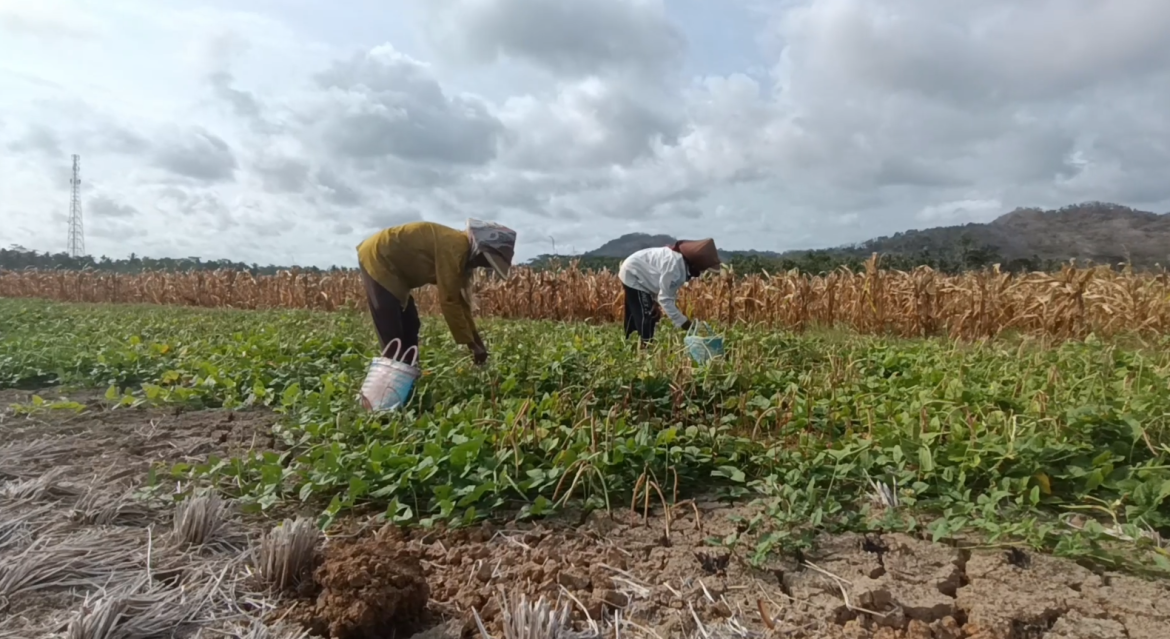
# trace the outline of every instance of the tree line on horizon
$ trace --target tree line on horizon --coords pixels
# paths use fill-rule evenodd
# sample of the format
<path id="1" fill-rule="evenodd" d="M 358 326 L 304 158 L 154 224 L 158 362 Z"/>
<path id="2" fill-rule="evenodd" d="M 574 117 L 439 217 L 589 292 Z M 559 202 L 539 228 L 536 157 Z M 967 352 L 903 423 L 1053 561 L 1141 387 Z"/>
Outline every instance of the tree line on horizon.
<path id="1" fill-rule="evenodd" d="M 170 272 L 232 270 L 259 275 L 271 275 L 294 268 L 307 273 L 345 272 L 354 269 L 335 266 L 331 267 L 263 265 L 222 259 L 206 260 L 197 257 L 177 258 L 142 257 L 132 253 L 128 258 L 118 258 L 86 256 L 73 257 L 64 252 L 56 253 L 40 252 L 15 245 L 0 251 L 0 270 L 86 270 L 130 274 L 152 271 Z M 945 250 L 921 250 L 911 254 L 886 253 L 881 255 L 881 268 L 905 271 L 924 266 L 949 274 L 983 269 L 999 263 L 1001 269 L 1011 272 L 1052 271 L 1060 268 L 1061 261 L 1040 258 L 1004 260 L 995 247 L 975 244 L 965 236 Z M 791 271 L 819 275 L 845 268 L 855 271 L 863 270 L 870 255 L 847 249 L 818 249 L 775 256 L 752 253 L 730 253 L 724 260 L 736 274 L 778 273 Z M 583 270 L 616 272 L 622 260 L 616 257 L 542 255 L 523 265 L 536 270 L 561 271 L 574 265 Z"/>
<path id="2" fill-rule="evenodd" d="M 954 274 L 985 269 L 999 263 L 1001 270 L 1015 273 L 1059 270 L 1063 261 L 1037 257 L 1006 259 L 995 246 L 974 243 L 969 235 L 963 234 L 948 246 L 933 250 L 926 248 L 907 253 L 890 252 L 870 249 L 864 245 L 849 247 L 796 251 L 775 255 L 747 252 L 727 251 L 724 260 L 736 274 L 776 273 L 794 271 L 805 274 L 822 275 L 844 268 L 856 272 L 864 270 L 866 262 L 876 253 L 880 255 L 880 268 L 887 270 L 908 271 L 925 266 L 946 274 Z M 538 270 L 555 270 L 567 268 L 576 260 L 578 268 L 597 271 L 604 270 L 616 271 L 623 258 L 595 256 L 566 256 L 540 255 L 527 265 Z"/>

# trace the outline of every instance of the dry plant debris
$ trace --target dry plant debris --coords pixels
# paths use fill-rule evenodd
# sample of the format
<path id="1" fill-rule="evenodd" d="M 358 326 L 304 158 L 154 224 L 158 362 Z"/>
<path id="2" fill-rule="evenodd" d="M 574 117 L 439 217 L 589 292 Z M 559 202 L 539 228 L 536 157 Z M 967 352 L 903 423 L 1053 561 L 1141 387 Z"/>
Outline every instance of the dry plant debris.
<path id="1" fill-rule="evenodd" d="M 146 563 L 145 553 L 132 538 L 145 539 L 144 531 L 109 529 L 84 529 L 76 533 L 60 538 L 42 536 L 17 555 L 0 559 L 0 596 L 9 598 L 36 590 L 72 588 L 101 588 L 120 574 L 144 570 Z"/>
<path id="2" fill-rule="evenodd" d="M 68 639 L 147 639 L 166 635 L 193 621 L 196 616 L 206 608 L 212 590 L 217 584 L 209 583 L 190 591 L 183 588 L 160 588 L 152 583 L 148 576 L 110 589 L 89 594 L 68 627 Z"/>
<path id="3" fill-rule="evenodd" d="M 587 619 L 588 626 L 585 631 L 575 631 L 570 618 L 570 607 L 567 602 L 555 607 L 542 596 L 534 602 L 529 600 L 526 594 L 520 594 L 518 600 L 502 591 L 498 597 L 502 617 L 503 639 L 598 639 L 603 635 L 595 622 L 592 618 Z M 494 639 L 485 626 L 478 610 L 473 609 L 472 613 L 482 639 Z"/>
<path id="4" fill-rule="evenodd" d="M 712 321 L 802 329 L 815 326 L 846 326 L 860 332 L 907 336 L 944 335 L 967 338 L 995 337 L 1006 331 L 1019 331 L 1063 339 L 1134 332 L 1160 336 L 1170 332 L 1170 279 L 1163 273 L 1118 272 L 1107 267 L 1081 268 L 1066 266 L 1059 272 L 1015 275 L 994 269 L 948 276 L 924 266 L 909 272 L 884 270 L 875 256 L 859 273 L 843 269 L 821 276 L 793 273 L 738 276 L 729 273 L 692 282 L 680 292 L 680 306 Z M 161 272 L 121 274 L 92 271 L 0 271 L 0 297 L 52 299 L 71 302 L 153 304 L 251 309 L 314 309 L 365 308 L 365 294 L 358 273 L 310 273 L 291 270 L 268 276 L 235 271 Z M 571 268 L 554 273 L 517 267 L 507 281 L 479 276 L 475 295 L 478 314 L 517 319 L 608 322 L 620 321 L 623 292 L 616 274 Z M 424 288 L 414 293 L 421 312 L 435 314 L 439 305 L 434 289 Z"/>
<path id="5" fill-rule="evenodd" d="M 177 542 L 190 546 L 202 546 L 222 541 L 223 534 L 227 523 L 227 517 L 230 513 L 230 505 L 214 493 L 190 497 L 178 503 L 175 508 L 173 523 L 173 533 Z"/>
<path id="6" fill-rule="evenodd" d="M 299 517 L 293 520 L 286 520 L 261 536 L 258 547 L 255 551 L 255 566 L 260 577 L 264 582 L 279 591 L 292 591 L 305 579 L 309 576 L 316 562 L 316 555 L 321 535 L 320 531 L 312 520 Z"/>
<path id="7" fill-rule="evenodd" d="M 0 424 L 11 442 L 0 448 L 0 595 L 0 638 L 27 639 L 155 639 L 185 628 L 187 637 L 230 637 L 235 628 L 258 637 L 305 639 L 309 634 L 286 624 L 265 625 L 257 620 L 277 608 L 277 600 L 253 585 L 246 544 L 233 531 L 240 525 L 226 500 L 216 494 L 193 497 L 175 507 L 171 499 L 153 499 L 140 491 L 150 461 L 141 459 L 145 447 L 135 442 L 108 436 L 136 418 L 133 412 L 119 414 L 96 412 L 80 422 L 73 411 L 25 417 L 0 409 Z M 155 528 L 162 522 L 174 523 L 160 534 Z M 142 430 L 151 438 L 155 434 L 131 425 L 131 436 Z M 159 422 L 157 413 L 143 421 Z M 158 444 L 170 449 L 165 439 Z"/>

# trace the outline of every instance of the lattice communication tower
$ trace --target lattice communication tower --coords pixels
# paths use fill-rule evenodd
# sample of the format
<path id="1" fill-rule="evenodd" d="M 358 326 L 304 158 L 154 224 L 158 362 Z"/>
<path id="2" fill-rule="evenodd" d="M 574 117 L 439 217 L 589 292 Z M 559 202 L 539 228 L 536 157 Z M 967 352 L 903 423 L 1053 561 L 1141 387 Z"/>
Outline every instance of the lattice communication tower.
<path id="1" fill-rule="evenodd" d="M 68 239 L 68 251 L 71 256 L 76 258 L 85 255 L 84 232 L 83 225 L 82 206 L 80 196 L 80 156 L 74 153 L 72 160 L 71 194 Z"/>

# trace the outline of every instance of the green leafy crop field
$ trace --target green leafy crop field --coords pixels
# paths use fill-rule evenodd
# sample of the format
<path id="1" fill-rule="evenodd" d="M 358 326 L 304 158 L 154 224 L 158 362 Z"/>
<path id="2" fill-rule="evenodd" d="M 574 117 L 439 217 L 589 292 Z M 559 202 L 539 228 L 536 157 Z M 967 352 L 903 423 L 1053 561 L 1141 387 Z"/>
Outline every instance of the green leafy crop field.
<path id="1" fill-rule="evenodd" d="M 107 389 L 106 401 L 122 410 L 155 403 L 234 408 L 267 407 L 281 413 L 277 449 L 157 469 L 158 476 L 211 483 L 262 512 L 304 502 L 321 514 L 323 524 L 356 511 L 383 511 L 388 519 L 425 525 L 471 523 L 501 511 L 534 518 L 567 506 L 587 508 L 673 504 L 692 499 L 762 500 L 751 555 L 760 558 L 772 550 L 805 548 L 817 532 L 855 530 L 918 531 L 936 539 L 973 536 L 985 543 L 1019 541 L 1072 557 L 1170 570 L 1157 535 L 1170 534 L 1169 357 L 1163 344 L 1117 345 L 1087 341 L 1050 346 L 1025 340 L 963 343 L 733 328 L 726 335 L 728 357 L 705 368 L 690 364 L 677 333 L 665 328 L 653 349 L 640 353 L 622 341 L 619 327 L 535 321 L 484 321 L 492 359 L 480 370 L 451 342 L 440 320 L 425 319 L 422 379 L 406 411 L 372 418 L 354 400 L 375 343 L 366 315 L 349 313 L 233 311 L 0 300 L 0 389 L 42 389 L 60 385 Z M 34 399 L 17 412 L 68 410 L 78 405 Z"/>

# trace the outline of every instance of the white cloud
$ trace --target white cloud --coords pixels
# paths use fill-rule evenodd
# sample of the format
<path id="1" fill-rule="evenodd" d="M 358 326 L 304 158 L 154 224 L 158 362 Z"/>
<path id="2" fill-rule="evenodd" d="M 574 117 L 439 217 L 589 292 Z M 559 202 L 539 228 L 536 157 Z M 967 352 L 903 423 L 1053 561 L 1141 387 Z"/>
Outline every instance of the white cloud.
<path id="1" fill-rule="evenodd" d="M 441 49 L 474 64 L 492 63 L 503 57 L 520 59 L 554 73 L 581 77 L 604 73 L 632 71 L 643 74 L 669 73 L 671 64 L 678 62 L 685 50 L 685 37 L 671 20 L 663 0 L 593 0 L 589 2 L 537 0 L 426 0 L 427 7 L 432 11 L 428 29 L 433 40 Z"/>
<path id="2" fill-rule="evenodd" d="M 947 225 L 974 222 L 988 222 L 1003 212 L 1003 204 L 998 200 L 962 200 L 938 203 L 925 206 L 918 212 L 917 219 L 935 225 Z"/>
<path id="3" fill-rule="evenodd" d="M 142 0 L 32 4 L 0 2 L 0 224 L 19 243 L 43 250 L 63 248 L 70 153 L 81 153 L 92 252 L 228 258 L 265 263 L 353 264 L 356 241 L 380 226 L 424 218 L 458 226 L 469 216 L 500 220 L 520 230 L 520 258 L 571 246 L 582 251 L 628 231 L 716 237 L 724 247 L 777 250 L 844 244 L 917 226 L 985 221 L 1018 206 L 1054 207 L 1082 200 L 1105 200 L 1163 211 L 1170 207 L 1170 110 L 1169 4 L 1156 0 L 928 3 L 917 0 L 787 0 L 781 3 L 666 2 L 655 0 L 399 0 L 400 11 L 359 2 L 343 13 L 318 0 L 285 4 L 248 0 L 232 6 L 197 2 L 176 10 Z"/>
<path id="4" fill-rule="evenodd" d="M 315 106 L 314 119 L 319 123 L 318 140 L 326 150 L 342 157 L 367 160 L 387 157 L 426 164 L 433 163 L 445 165 L 480 164 L 493 160 L 502 128 L 485 103 L 472 96 L 448 95 L 424 64 L 397 51 L 388 43 L 335 63 L 315 78 L 323 99 Z"/>
<path id="5" fill-rule="evenodd" d="M 54 41 L 86 40 L 100 37 L 104 34 L 106 26 L 83 8 L 70 6 L 70 3 L 47 0 L 41 0 L 37 2 L 25 2 L 21 0 L 0 0 L 0 33 L 10 38 L 26 37 Z"/>
<path id="6" fill-rule="evenodd" d="M 507 165 L 528 169 L 558 170 L 628 164 L 652 155 L 659 144 L 673 144 L 685 123 L 681 115 L 662 104 L 661 96 L 641 92 L 593 76 L 559 85 L 553 95 L 528 95 L 511 98 L 502 105 L 500 118 L 512 133 L 504 159 Z"/>
<path id="7" fill-rule="evenodd" d="M 87 211 L 91 216 L 99 219 L 116 218 L 130 218 L 138 216 L 138 212 L 134 207 L 128 206 L 119 202 L 110 196 L 105 194 L 99 194 L 90 198 L 88 202 Z"/>
<path id="8" fill-rule="evenodd" d="M 233 150 L 223 139 L 201 127 L 192 127 L 169 133 L 168 139 L 156 148 L 154 159 L 157 166 L 176 175 L 200 182 L 217 182 L 234 180 L 238 165 Z"/>

